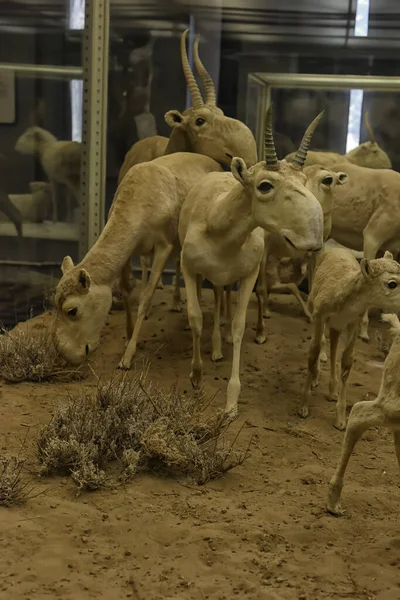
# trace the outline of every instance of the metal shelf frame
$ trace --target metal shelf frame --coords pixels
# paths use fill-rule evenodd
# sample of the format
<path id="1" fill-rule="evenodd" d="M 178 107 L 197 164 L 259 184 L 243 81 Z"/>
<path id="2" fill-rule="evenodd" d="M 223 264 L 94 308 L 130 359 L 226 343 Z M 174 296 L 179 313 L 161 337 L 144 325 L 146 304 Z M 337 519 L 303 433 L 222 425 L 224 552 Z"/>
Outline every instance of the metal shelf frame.
<path id="1" fill-rule="evenodd" d="M 261 160 L 264 155 L 264 136 L 265 112 L 271 101 L 272 90 L 285 88 L 310 89 L 340 90 L 344 91 L 354 89 L 382 92 L 400 92 L 400 77 L 382 76 L 325 75 L 315 74 L 280 73 L 249 73 L 248 78 L 248 84 L 258 85 L 259 91 L 257 110 L 256 140 L 259 159 Z"/>

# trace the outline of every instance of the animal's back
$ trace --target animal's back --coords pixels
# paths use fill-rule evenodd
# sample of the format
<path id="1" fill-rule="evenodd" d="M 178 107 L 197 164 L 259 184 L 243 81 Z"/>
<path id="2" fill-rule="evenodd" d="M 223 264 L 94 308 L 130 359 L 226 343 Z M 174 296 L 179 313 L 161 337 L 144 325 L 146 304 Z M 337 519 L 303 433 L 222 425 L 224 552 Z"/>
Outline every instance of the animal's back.
<path id="1" fill-rule="evenodd" d="M 319 151 L 310 151 L 310 149 L 307 153 L 307 157 L 305 162 L 305 166 L 317 164 L 325 166 L 331 166 L 339 162 L 343 162 L 345 159 L 342 155 L 333 152 Z M 287 161 L 292 161 L 296 153 L 294 151 L 285 157 Z"/>
<path id="2" fill-rule="evenodd" d="M 363 250 L 363 238 L 362 233 L 373 215 L 378 210 L 384 210 L 400 220 L 400 174 L 388 169 L 374 169 L 355 165 L 347 162 L 333 165 L 332 170 L 337 172 L 342 171 L 348 174 L 348 180 L 346 186 L 337 186 L 333 191 L 333 204 L 331 237 L 340 243 L 356 250 Z"/>
<path id="3" fill-rule="evenodd" d="M 122 180 L 123 178 L 132 166 L 145 162 L 151 161 L 163 155 L 168 144 L 169 138 L 157 135 L 140 140 L 133 145 L 126 155 L 118 177 L 118 185 Z"/>

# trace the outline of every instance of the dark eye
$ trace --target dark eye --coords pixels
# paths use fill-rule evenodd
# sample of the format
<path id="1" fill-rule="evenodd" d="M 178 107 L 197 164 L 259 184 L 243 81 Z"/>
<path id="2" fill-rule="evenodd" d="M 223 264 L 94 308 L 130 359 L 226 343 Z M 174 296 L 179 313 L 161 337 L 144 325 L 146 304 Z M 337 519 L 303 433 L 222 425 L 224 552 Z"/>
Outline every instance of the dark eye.
<path id="1" fill-rule="evenodd" d="M 395 289 L 397 286 L 397 282 L 393 281 L 389 281 L 387 285 L 389 289 Z"/>
<path id="2" fill-rule="evenodd" d="M 333 182 L 333 178 L 332 176 L 328 176 L 326 177 L 322 180 L 323 185 L 324 184 L 327 185 L 331 185 Z"/>
<path id="3" fill-rule="evenodd" d="M 201 118 L 197 118 L 195 122 L 196 126 L 201 126 L 205 123 L 205 119 Z"/>
<path id="4" fill-rule="evenodd" d="M 77 314 L 77 308 L 72 308 L 67 311 L 68 316 L 73 317 L 75 317 Z"/>
<path id="5" fill-rule="evenodd" d="M 274 186 L 271 183 L 267 182 L 263 182 L 258 186 L 258 190 L 262 193 L 267 193 L 272 190 Z"/>

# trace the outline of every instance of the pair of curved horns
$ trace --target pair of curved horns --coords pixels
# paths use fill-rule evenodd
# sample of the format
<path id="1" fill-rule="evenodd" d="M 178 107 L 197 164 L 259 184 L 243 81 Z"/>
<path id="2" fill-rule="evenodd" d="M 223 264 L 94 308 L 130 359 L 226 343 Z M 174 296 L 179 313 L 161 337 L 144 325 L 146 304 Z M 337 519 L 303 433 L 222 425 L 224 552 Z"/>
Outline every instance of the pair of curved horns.
<path id="1" fill-rule="evenodd" d="M 199 88 L 194 75 L 191 69 L 188 58 L 186 48 L 186 39 L 189 30 L 188 29 L 183 32 L 181 39 L 181 57 L 183 70 L 187 84 L 192 100 L 192 104 L 193 108 L 197 108 L 206 104 L 216 106 L 216 95 L 214 83 L 210 75 L 203 65 L 198 52 L 199 39 L 197 36 L 194 45 L 194 60 L 196 68 L 202 80 L 205 91 L 205 102 L 204 102 Z"/>
<path id="2" fill-rule="evenodd" d="M 272 129 L 272 103 L 267 109 L 265 121 L 265 135 L 264 139 L 265 147 L 265 160 L 267 168 L 271 170 L 278 170 L 279 166 L 274 143 Z M 323 116 L 324 112 L 323 110 L 311 123 L 304 134 L 299 147 L 292 161 L 293 166 L 297 169 L 302 169 L 304 165 L 313 134 Z"/>

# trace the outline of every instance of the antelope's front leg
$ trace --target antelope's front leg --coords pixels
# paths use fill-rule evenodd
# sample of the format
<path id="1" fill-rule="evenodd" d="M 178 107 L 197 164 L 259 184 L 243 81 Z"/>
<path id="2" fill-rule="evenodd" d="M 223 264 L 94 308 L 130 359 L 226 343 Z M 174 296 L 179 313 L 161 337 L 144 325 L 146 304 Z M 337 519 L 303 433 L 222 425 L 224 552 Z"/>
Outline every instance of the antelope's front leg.
<path id="1" fill-rule="evenodd" d="M 201 356 L 201 350 L 200 346 L 203 323 L 203 317 L 198 296 L 197 282 L 199 277 L 189 271 L 182 257 L 181 266 L 185 283 L 187 304 L 188 320 L 192 332 L 193 348 L 193 356 L 192 358 L 190 378 L 194 387 L 196 388 L 200 387 L 203 373 L 203 366 Z"/>
<path id="2" fill-rule="evenodd" d="M 138 312 L 132 336 L 125 350 L 125 352 L 118 367 L 124 369 L 129 369 L 136 351 L 138 338 L 143 321 L 148 310 L 158 282 L 173 248 L 172 243 L 165 246 L 156 246 L 154 253 L 154 258 L 149 280 L 141 295 L 138 310 Z"/>
<path id="3" fill-rule="evenodd" d="M 304 388 L 299 414 L 302 418 L 306 418 L 309 414 L 309 410 L 308 406 L 312 388 L 317 386 L 319 377 L 319 359 L 321 347 L 321 340 L 323 333 L 324 326 L 323 322 L 319 316 L 314 316 L 313 333 L 308 356 L 308 370 L 306 382 Z"/>
<path id="4" fill-rule="evenodd" d="M 238 411 L 238 401 L 241 389 L 240 376 L 240 359 L 241 345 L 246 323 L 246 316 L 248 304 L 259 273 L 259 265 L 250 276 L 240 280 L 237 295 L 237 303 L 234 317 L 232 323 L 233 355 L 231 376 L 227 390 L 227 397 L 225 409 L 225 413 L 231 418 L 236 418 Z"/>
<path id="5" fill-rule="evenodd" d="M 212 360 L 215 362 L 221 361 L 223 358 L 222 350 L 221 333 L 220 325 L 221 307 L 221 302 L 224 294 L 224 290 L 223 286 L 213 286 L 214 296 L 214 320 L 212 338 Z"/>
<path id="6" fill-rule="evenodd" d="M 353 363 L 354 348 L 359 330 L 359 323 L 357 323 L 348 327 L 348 337 L 341 361 L 341 387 L 339 397 L 337 404 L 337 415 L 335 425 L 336 428 L 343 431 L 346 427 L 347 382 Z"/>
<path id="7" fill-rule="evenodd" d="M 180 289 L 181 272 L 180 255 L 176 260 L 176 267 L 174 288 L 172 310 L 174 312 L 181 312 L 181 287 Z"/>

